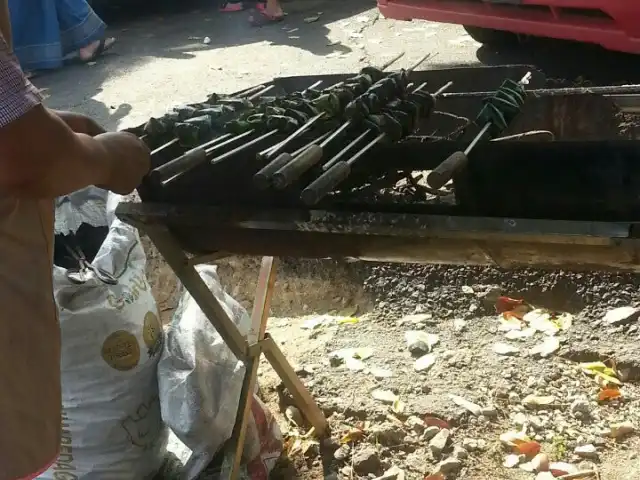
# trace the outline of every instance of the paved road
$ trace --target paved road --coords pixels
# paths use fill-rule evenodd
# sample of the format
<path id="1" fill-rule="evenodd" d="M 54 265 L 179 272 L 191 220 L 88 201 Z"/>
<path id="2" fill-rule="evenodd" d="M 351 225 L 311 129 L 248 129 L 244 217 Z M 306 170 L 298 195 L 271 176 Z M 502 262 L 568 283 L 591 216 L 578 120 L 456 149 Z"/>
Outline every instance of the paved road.
<path id="1" fill-rule="evenodd" d="M 401 50 L 407 53 L 397 65 L 406 67 L 427 52 L 436 54 L 427 67 L 481 63 L 489 64 L 530 63 L 539 65 L 548 75 L 572 79 L 581 74 L 597 82 L 640 80 L 640 62 L 631 57 L 558 42 L 542 42 L 526 46 L 513 52 L 493 52 L 475 42 L 458 26 L 438 24 L 421 21 L 403 22 L 388 20 L 380 16 L 370 0 L 300 0 L 285 4 L 289 15 L 284 23 L 256 29 L 247 24 L 248 13 L 219 15 L 212 2 L 182 0 L 168 5 L 153 5 L 153 11 L 126 12 L 106 12 L 112 31 L 119 41 L 113 52 L 94 65 L 74 65 L 35 80 L 36 85 L 45 90 L 50 105 L 57 108 L 67 108 L 91 114 L 112 129 L 135 125 L 177 103 L 200 100 L 208 91 L 228 92 L 247 87 L 279 75 L 300 75 L 324 72 L 352 72 L 367 64 L 379 64 Z"/>

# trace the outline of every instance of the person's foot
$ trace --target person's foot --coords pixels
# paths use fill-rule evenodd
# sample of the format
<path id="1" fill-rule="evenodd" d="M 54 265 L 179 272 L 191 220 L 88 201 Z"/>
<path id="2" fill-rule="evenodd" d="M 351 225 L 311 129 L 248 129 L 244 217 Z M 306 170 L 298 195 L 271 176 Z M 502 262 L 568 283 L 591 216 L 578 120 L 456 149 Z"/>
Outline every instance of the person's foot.
<path id="1" fill-rule="evenodd" d="M 79 59 L 83 62 L 90 62 L 95 60 L 101 55 L 111 48 L 116 41 L 116 39 L 111 37 L 112 38 L 104 38 L 93 42 L 85 47 L 81 48 L 78 53 Z"/>
<path id="2" fill-rule="evenodd" d="M 255 15 L 253 15 L 249 18 L 249 22 L 254 26 L 259 27 L 264 26 L 269 24 L 281 22 L 284 18 L 285 14 L 281 7 L 278 4 L 274 7 L 272 7 L 267 4 L 264 9 L 258 9 Z"/>

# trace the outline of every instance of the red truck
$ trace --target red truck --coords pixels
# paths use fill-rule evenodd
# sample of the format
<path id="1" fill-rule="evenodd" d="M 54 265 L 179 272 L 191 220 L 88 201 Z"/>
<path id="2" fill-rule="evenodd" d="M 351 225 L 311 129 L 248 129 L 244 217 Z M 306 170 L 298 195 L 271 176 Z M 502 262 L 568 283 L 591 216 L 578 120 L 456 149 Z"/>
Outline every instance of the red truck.
<path id="1" fill-rule="evenodd" d="M 640 1 L 632 0 L 378 0 L 378 8 L 385 17 L 400 20 L 422 19 L 430 21 L 463 25 L 470 36 L 480 43 L 491 45 L 501 45 L 517 41 L 520 35 L 545 37 L 597 44 L 609 50 L 632 53 L 640 53 Z"/>

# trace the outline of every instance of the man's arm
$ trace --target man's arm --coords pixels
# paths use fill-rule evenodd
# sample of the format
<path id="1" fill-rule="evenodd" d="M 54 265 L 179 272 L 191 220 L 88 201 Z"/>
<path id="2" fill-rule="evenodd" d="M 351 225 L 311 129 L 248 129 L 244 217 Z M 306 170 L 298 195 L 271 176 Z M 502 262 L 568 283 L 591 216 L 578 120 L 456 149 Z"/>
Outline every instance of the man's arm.
<path id="1" fill-rule="evenodd" d="M 91 118 L 84 115 L 71 112 L 54 110 L 48 110 L 56 115 L 72 130 L 77 133 L 83 133 L 93 137 L 106 132 L 106 130 Z"/>
<path id="2" fill-rule="evenodd" d="M 41 104 L 38 92 L 25 78 L 13 56 L 8 51 L 6 44 L 0 38 L 0 192 L 17 197 L 42 198 L 53 198 L 92 185 L 101 185 L 118 193 L 127 193 L 135 188 L 149 167 L 149 152 L 147 147 L 133 135 L 122 133 L 100 134 L 93 138 L 90 134 L 76 133 L 55 113 L 48 110 Z"/>

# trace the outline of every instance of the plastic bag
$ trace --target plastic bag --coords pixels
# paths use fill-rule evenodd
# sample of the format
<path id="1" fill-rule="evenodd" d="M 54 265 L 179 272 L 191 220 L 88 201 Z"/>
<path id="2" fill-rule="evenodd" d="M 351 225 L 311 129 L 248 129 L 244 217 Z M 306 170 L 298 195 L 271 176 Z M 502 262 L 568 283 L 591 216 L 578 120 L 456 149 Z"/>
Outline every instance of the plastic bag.
<path id="1" fill-rule="evenodd" d="M 56 266 L 53 273 L 55 299 L 58 306 L 62 341 L 61 363 L 63 418 L 60 456 L 56 463 L 38 478 L 45 479 L 73 478 L 86 480 L 116 478 L 120 480 L 136 480 L 148 478 L 156 473 L 164 460 L 167 431 L 161 420 L 157 381 L 157 365 L 163 345 L 163 333 L 154 299 L 145 275 L 146 258 L 136 230 L 116 219 L 114 213 L 120 197 L 92 187 L 72 194 L 72 202 L 59 199 L 57 215 L 74 215 L 89 211 L 93 212 L 90 225 L 98 227 L 94 208 L 74 210 L 67 207 L 92 202 L 102 206 L 102 224 L 110 228 L 92 263 L 117 277 L 118 285 L 108 285 L 91 276 L 84 284 L 73 283 L 67 276 L 67 269 Z M 81 223 L 75 218 L 65 222 L 60 217 L 56 225 L 69 225 L 70 232 Z"/>
<path id="2" fill-rule="evenodd" d="M 190 480 L 197 478 L 206 469 L 232 433 L 245 371 L 244 365 L 237 359 L 188 292 L 184 292 L 166 333 L 166 343 L 158 369 L 162 415 L 164 421 L 191 452 L 182 472 L 183 478 Z M 197 269 L 201 277 L 243 335 L 248 335 L 252 322 L 244 308 L 223 290 L 214 266 L 200 265 Z M 249 463 L 262 453 L 260 437 L 257 433 L 265 425 L 273 431 L 273 422 L 267 422 L 266 417 L 272 418 L 269 412 L 258 400 L 259 408 L 251 406 L 256 420 L 248 432 L 245 445 Z M 283 441 L 278 429 L 276 437 Z"/>

